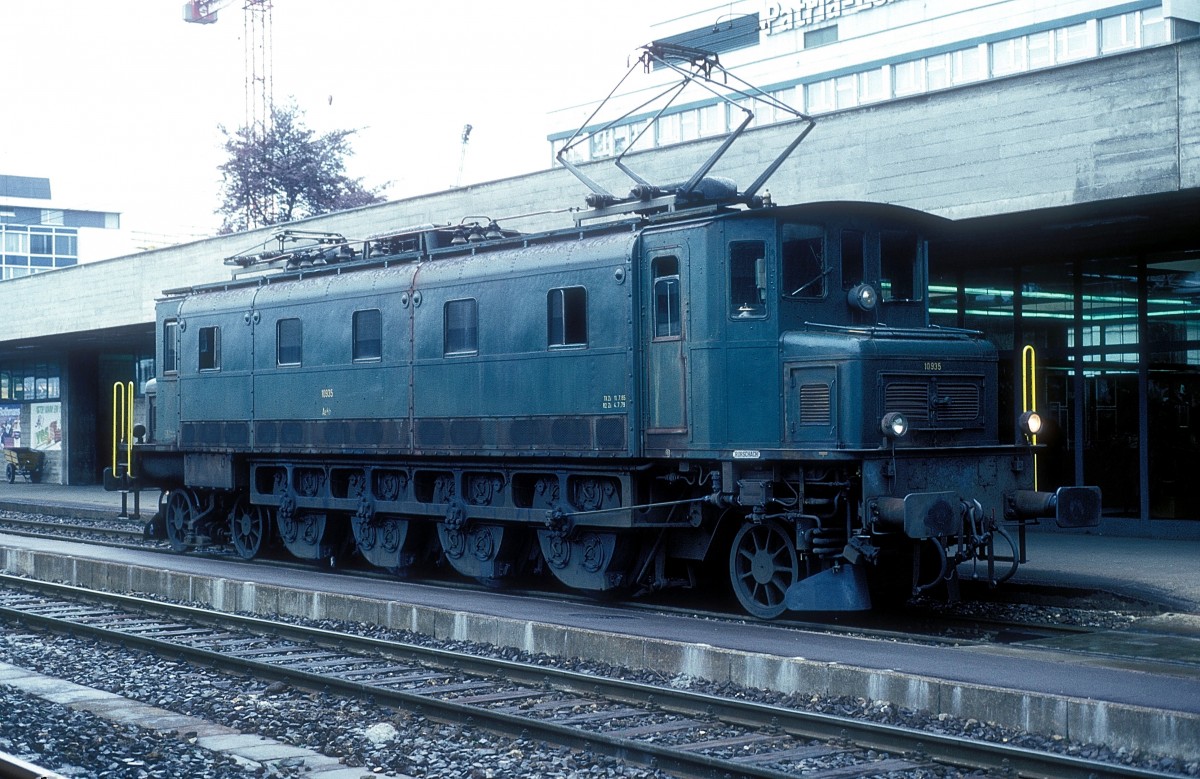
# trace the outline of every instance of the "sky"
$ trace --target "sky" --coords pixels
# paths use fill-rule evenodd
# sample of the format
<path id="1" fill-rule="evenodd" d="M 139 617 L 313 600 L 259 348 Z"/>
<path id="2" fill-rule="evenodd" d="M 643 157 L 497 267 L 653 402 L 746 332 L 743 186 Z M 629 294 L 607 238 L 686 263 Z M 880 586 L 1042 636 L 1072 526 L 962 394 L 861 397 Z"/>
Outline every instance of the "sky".
<path id="1" fill-rule="evenodd" d="M 449 4 L 399 0 L 273 0 L 273 94 L 276 104 L 294 99 L 312 130 L 355 129 L 347 172 L 396 199 L 550 167 L 549 131 L 570 129 L 587 116 L 588 103 L 603 97 L 624 75 L 637 48 L 654 37 L 652 26 L 667 19 L 669 3 L 623 0 L 586 3 L 575 0 L 455 0 Z M 0 0 L 4 120 L 0 125 L 0 174 L 50 177 L 55 206 L 121 212 L 122 229 L 111 255 L 211 235 L 219 225 L 220 164 L 226 160 L 221 126 L 231 131 L 245 123 L 245 62 L 242 0 L 228 2 L 212 25 L 184 23 L 183 0 Z M 473 128 L 464 154 L 461 136 L 467 123 Z"/>

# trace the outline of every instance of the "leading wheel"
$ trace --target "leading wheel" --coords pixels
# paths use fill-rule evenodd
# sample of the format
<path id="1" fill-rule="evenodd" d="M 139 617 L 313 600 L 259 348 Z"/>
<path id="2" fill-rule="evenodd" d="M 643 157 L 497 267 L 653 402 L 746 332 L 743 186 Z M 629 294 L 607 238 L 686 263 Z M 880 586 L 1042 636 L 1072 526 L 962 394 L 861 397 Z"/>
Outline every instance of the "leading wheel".
<path id="1" fill-rule="evenodd" d="M 756 617 L 767 619 L 778 617 L 785 609 L 785 592 L 799 577 L 799 561 L 795 545 L 790 532 L 776 521 L 743 525 L 735 535 L 730 553 L 729 574 L 734 593 L 747 612 Z"/>
<path id="2" fill-rule="evenodd" d="M 168 542 L 172 550 L 176 552 L 186 552 L 191 545 L 189 538 L 194 537 L 193 520 L 196 514 L 196 506 L 189 493 L 185 490 L 173 490 L 169 494 L 164 511 L 166 534 Z"/>
<path id="3" fill-rule="evenodd" d="M 7 481 L 11 484 L 15 482 L 16 472 L 15 466 L 11 463 L 6 464 L 6 473 Z"/>

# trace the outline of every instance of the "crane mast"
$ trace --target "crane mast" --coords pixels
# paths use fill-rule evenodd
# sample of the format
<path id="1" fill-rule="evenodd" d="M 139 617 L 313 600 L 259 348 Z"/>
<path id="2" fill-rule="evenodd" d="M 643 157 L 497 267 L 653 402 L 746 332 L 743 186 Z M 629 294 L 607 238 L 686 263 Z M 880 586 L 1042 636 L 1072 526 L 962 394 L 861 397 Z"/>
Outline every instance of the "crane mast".
<path id="1" fill-rule="evenodd" d="M 270 127 L 272 120 L 273 96 L 273 80 L 272 69 L 273 51 L 272 12 L 273 0 L 241 0 L 243 5 L 244 85 L 244 125 L 255 137 L 262 137 Z M 183 5 L 183 17 L 185 22 L 201 24 L 212 24 L 217 21 L 219 11 L 234 2 L 234 0 L 190 0 Z"/>

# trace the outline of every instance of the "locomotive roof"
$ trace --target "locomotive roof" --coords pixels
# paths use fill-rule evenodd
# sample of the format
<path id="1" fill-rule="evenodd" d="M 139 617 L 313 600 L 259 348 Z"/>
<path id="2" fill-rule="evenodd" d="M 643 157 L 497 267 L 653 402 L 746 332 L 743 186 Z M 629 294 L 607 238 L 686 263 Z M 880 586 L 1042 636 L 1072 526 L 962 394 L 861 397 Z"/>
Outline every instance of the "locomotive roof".
<path id="1" fill-rule="evenodd" d="M 297 279 L 453 259 L 525 249 L 535 252 L 540 247 L 605 243 L 605 238 L 626 235 L 631 242 L 644 232 L 719 221 L 766 217 L 781 220 L 823 221 L 847 217 L 867 223 L 909 227 L 927 234 L 937 232 L 949 219 L 899 205 L 858 201 L 824 201 L 782 206 L 763 205 L 756 208 L 735 208 L 721 204 L 674 211 L 661 215 L 630 217 L 612 221 L 531 233 L 503 230 L 490 219 L 486 226 L 478 222 L 466 222 L 455 225 L 428 225 L 381 234 L 364 240 L 351 240 L 337 234 L 279 230 L 273 237 L 279 246 L 278 250 L 246 253 L 226 259 L 226 264 L 236 267 L 232 280 L 164 290 L 164 295 L 169 297 L 278 283 Z"/>

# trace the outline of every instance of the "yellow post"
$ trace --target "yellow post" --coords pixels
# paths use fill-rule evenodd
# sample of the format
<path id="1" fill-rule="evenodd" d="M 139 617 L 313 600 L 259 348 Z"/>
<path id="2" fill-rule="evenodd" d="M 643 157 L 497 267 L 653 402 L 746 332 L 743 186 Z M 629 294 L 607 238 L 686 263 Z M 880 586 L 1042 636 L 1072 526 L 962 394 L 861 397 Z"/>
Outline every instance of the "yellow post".
<path id="1" fill-rule="evenodd" d="M 1036 411 L 1036 353 L 1033 345 L 1025 345 L 1022 351 L 1022 411 Z M 1038 490 L 1037 456 L 1035 452 L 1033 456 L 1034 482 L 1034 490 Z M 1031 443 L 1036 445 L 1037 439 L 1036 434 L 1031 437 Z"/>
<path id="2" fill-rule="evenodd" d="M 112 413 L 113 417 L 112 430 L 112 472 L 115 478 L 123 475 L 119 467 L 118 451 L 120 442 L 127 445 L 127 457 L 124 474 L 133 477 L 133 454 L 134 440 L 133 436 L 134 400 L 134 386 L 132 381 L 124 383 L 115 381 L 113 388 Z"/>
<path id="3" fill-rule="evenodd" d="M 123 439 L 123 410 L 125 406 L 124 395 L 124 383 L 117 382 L 113 385 L 112 408 L 112 459 L 111 466 L 114 477 L 120 477 L 121 473 L 118 468 L 118 442 Z"/>
<path id="4" fill-rule="evenodd" d="M 133 435 L 134 421 L 134 382 L 128 381 L 126 387 L 126 401 L 127 405 L 125 418 L 126 424 L 127 459 L 126 466 L 126 473 L 131 479 L 134 475 L 134 450 L 135 440 Z M 1035 483 L 1036 481 L 1036 465 L 1035 467 Z"/>

